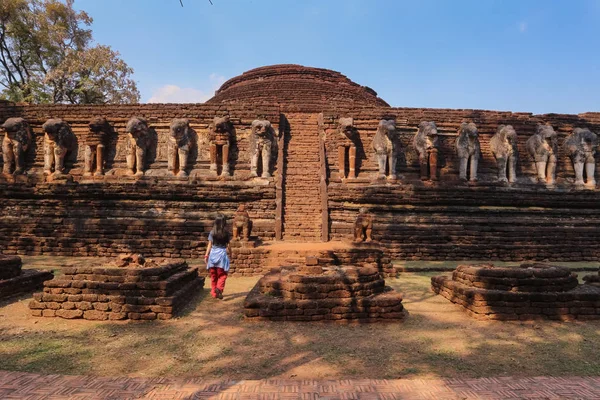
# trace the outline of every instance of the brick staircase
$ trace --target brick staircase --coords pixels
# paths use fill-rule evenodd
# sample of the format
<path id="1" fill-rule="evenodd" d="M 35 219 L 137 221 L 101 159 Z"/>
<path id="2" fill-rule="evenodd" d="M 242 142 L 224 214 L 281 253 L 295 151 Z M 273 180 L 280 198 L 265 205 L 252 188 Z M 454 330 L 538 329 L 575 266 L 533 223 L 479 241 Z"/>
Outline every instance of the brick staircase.
<path id="1" fill-rule="evenodd" d="M 321 205 L 319 189 L 319 144 L 317 115 L 288 115 L 291 128 L 291 134 L 287 145 L 286 162 L 286 173 L 284 185 L 284 222 L 283 237 L 285 241 L 304 242 L 316 242 L 321 240 Z"/>

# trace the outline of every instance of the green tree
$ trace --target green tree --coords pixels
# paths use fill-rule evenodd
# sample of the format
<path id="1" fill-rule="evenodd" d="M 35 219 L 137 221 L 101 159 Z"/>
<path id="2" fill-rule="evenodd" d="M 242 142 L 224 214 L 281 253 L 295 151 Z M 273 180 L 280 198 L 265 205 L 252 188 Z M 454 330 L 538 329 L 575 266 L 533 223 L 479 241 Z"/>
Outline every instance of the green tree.
<path id="1" fill-rule="evenodd" d="M 109 46 L 92 45 L 92 32 L 87 28 L 93 20 L 83 11 L 78 12 L 72 8 L 74 0 L 0 0 L 0 90 L 0 97 L 13 101 L 22 101 L 36 103 L 62 103 L 83 104 L 128 103 L 139 101 L 139 92 L 131 76 L 133 71 L 120 57 L 118 52 L 114 51 Z"/>

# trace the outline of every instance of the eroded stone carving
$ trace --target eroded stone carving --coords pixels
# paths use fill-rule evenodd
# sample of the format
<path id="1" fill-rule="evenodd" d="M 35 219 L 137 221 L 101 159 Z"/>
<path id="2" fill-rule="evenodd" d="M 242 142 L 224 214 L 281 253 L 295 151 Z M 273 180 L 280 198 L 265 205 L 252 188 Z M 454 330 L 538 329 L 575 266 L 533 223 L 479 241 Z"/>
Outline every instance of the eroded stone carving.
<path id="1" fill-rule="evenodd" d="M 375 137 L 374 137 L 372 146 L 375 151 L 379 168 L 378 179 L 382 179 L 386 177 L 386 160 L 389 168 L 388 179 L 397 179 L 396 170 L 397 157 L 399 149 L 398 148 L 398 142 L 395 121 L 382 119 L 379 123 Z"/>
<path id="2" fill-rule="evenodd" d="M 150 135 L 150 131 L 146 119 L 139 117 L 133 117 L 128 122 L 126 127 L 127 137 L 127 175 L 144 176 L 146 157 L 151 142 Z"/>
<path id="3" fill-rule="evenodd" d="M 584 185 L 584 165 L 585 165 L 585 172 L 587 180 L 585 185 L 592 187 L 596 186 L 595 175 L 595 155 L 598 144 L 598 136 L 588 129 L 580 128 L 575 128 L 571 134 L 566 138 L 564 144 L 572 160 L 575 173 L 575 185 Z"/>
<path id="4" fill-rule="evenodd" d="M 254 177 L 258 176 L 258 166 L 259 158 L 262 158 L 262 177 L 267 178 L 271 177 L 270 167 L 272 146 L 274 139 L 274 131 L 270 122 L 263 119 L 257 119 L 252 122 L 250 142 L 251 160 L 251 175 Z"/>
<path id="5" fill-rule="evenodd" d="M 538 180 L 540 182 L 544 182 L 550 185 L 554 184 L 557 158 L 557 135 L 551 125 L 546 125 L 538 124 L 535 134 L 530 137 L 526 143 L 527 150 L 535 162 Z"/>
<path id="6" fill-rule="evenodd" d="M 472 123 L 463 122 L 458 131 L 458 137 L 456 141 L 456 149 L 459 160 L 459 178 L 466 181 L 467 179 L 472 182 L 477 181 L 477 171 L 480 154 L 480 145 L 478 137 L 478 131 L 476 125 Z"/>
<path id="7" fill-rule="evenodd" d="M 241 240 L 248 241 L 250 237 L 251 229 L 251 221 L 249 215 L 246 210 L 244 204 L 240 204 L 237 210 L 234 215 L 233 226 L 233 240 Z"/>
<path id="8" fill-rule="evenodd" d="M 98 117 L 92 120 L 89 124 L 89 132 L 84 139 L 85 149 L 84 176 L 91 176 L 94 164 L 95 161 L 96 165 L 96 170 L 93 174 L 98 176 L 100 175 L 104 175 L 104 161 L 106 144 L 108 137 L 112 130 L 111 126 L 105 118 Z"/>
<path id="9" fill-rule="evenodd" d="M 222 169 L 221 176 L 230 176 L 229 152 L 231 136 L 233 135 L 233 126 L 228 115 L 223 117 L 215 117 L 212 124 L 209 127 L 210 159 L 210 171 L 217 173 L 217 161 L 219 148 L 221 148 L 222 154 Z"/>
<path id="10" fill-rule="evenodd" d="M 14 162 L 14 175 L 23 174 L 25 167 L 25 154 L 32 142 L 32 137 L 30 128 L 26 121 L 22 118 L 9 118 L 1 126 L 5 133 L 2 143 L 3 163 L 3 174 L 10 174 L 12 170 L 12 165 Z"/>
<path id="11" fill-rule="evenodd" d="M 365 241 L 366 242 L 372 242 L 373 214 L 369 213 L 367 208 L 363 207 L 359 209 L 359 213 L 354 224 L 354 242 L 357 243 Z"/>
<path id="12" fill-rule="evenodd" d="M 171 174 L 180 177 L 187 177 L 188 175 L 186 168 L 188 160 L 188 156 L 192 145 L 192 137 L 188 119 L 174 119 L 170 126 L 168 141 L 168 169 Z"/>
<path id="13" fill-rule="evenodd" d="M 413 140 L 413 144 L 419 154 L 420 172 L 421 180 L 426 180 L 431 179 L 433 182 L 438 180 L 437 174 L 438 150 L 438 134 L 436 124 L 432 121 L 430 122 L 424 121 L 419 124 L 419 128 Z"/>
<path id="14" fill-rule="evenodd" d="M 49 119 L 44 123 L 42 127 L 45 133 L 44 140 L 44 174 L 48 175 L 52 174 L 52 170 L 54 167 L 54 175 L 61 175 L 65 173 L 65 169 L 64 160 L 69 151 L 73 149 L 76 139 L 68 124 L 61 119 Z"/>
<path id="15" fill-rule="evenodd" d="M 348 178 L 352 179 L 356 178 L 356 146 L 355 142 L 356 138 L 356 129 L 354 126 L 354 122 L 352 117 L 338 119 L 338 160 L 339 172 L 341 179 L 346 177 L 345 171 L 346 157 L 347 152 L 346 151 L 348 148 L 348 161 L 349 167 Z"/>
<path id="16" fill-rule="evenodd" d="M 496 132 L 490 140 L 490 148 L 497 162 L 498 174 L 498 181 L 503 182 L 508 182 L 512 183 L 516 182 L 516 167 L 518 158 L 517 137 L 517 133 L 511 125 L 499 125 Z"/>

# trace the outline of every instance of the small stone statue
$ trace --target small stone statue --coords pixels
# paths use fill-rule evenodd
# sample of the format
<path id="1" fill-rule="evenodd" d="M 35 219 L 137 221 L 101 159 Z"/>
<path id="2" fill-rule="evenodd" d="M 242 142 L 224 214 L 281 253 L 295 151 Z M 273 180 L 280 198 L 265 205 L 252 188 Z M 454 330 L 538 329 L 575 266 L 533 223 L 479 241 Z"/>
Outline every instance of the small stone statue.
<path id="1" fill-rule="evenodd" d="M 419 154 L 420 172 L 421 180 L 426 180 L 430 179 L 433 181 L 438 181 L 437 172 L 438 150 L 438 134 L 436 125 L 433 121 L 429 122 L 424 121 L 419 124 L 419 128 L 413 140 L 413 144 Z"/>
<path id="2" fill-rule="evenodd" d="M 171 175 L 176 175 L 179 177 L 188 177 L 186 170 L 189 152 L 192 145 L 192 138 L 188 119 L 174 119 L 170 126 L 168 141 L 168 169 Z"/>
<path id="3" fill-rule="evenodd" d="M 11 174 L 12 164 L 15 164 L 14 174 L 16 175 L 24 173 L 25 163 L 24 157 L 27 150 L 32 142 L 32 137 L 30 128 L 26 121 L 22 118 L 8 118 L 1 127 L 6 132 L 2 142 L 2 150 L 4 162 L 3 165 L 3 174 Z"/>
<path id="4" fill-rule="evenodd" d="M 274 138 L 274 132 L 271 124 L 269 121 L 262 119 L 257 119 L 252 122 L 252 128 L 250 140 L 251 162 L 251 176 L 255 177 L 259 175 L 257 171 L 259 159 L 262 155 L 262 173 L 261 177 L 266 178 L 271 177 L 270 168 L 272 146 Z"/>
<path id="5" fill-rule="evenodd" d="M 478 131 L 476 125 L 472 123 L 463 122 L 458 131 L 458 137 L 456 141 L 456 149 L 459 160 L 459 179 L 466 181 L 467 179 L 467 168 L 469 173 L 468 180 L 472 182 L 477 181 L 477 170 L 480 154 L 480 145 L 478 137 Z"/>
<path id="6" fill-rule="evenodd" d="M 346 149 L 348 149 L 349 169 L 348 178 L 352 179 L 356 179 L 356 146 L 355 142 L 356 134 L 356 130 L 353 123 L 354 122 L 352 117 L 340 118 L 338 121 L 338 156 L 339 172 L 341 179 L 346 178 L 345 170 L 346 158 Z"/>
<path id="7" fill-rule="evenodd" d="M 388 179 L 394 180 L 397 179 L 396 170 L 398 147 L 395 121 L 382 119 L 379 123 L 376 135 L 374 137 L 372 146 L 375 151 L 379 168 L 378 179 L 384 179 L 386 176 L 386 162 L 387 160 L 389 170 Z"/>
<path id="8" fill-rule="evenodd" d="M 575 128 L 571 134 L 566 138 L 564 143 L 573 162 L 575 173 L 575 185 L 584 185 L 584 164 L 587 181 L 585 185 L 591 187 L 595 187 L 596 183 L 595 178 L 595 155 L 598 144 L 598 136 L 588 129 L 579 128 Z"/>
<path id="9" fill-rule="evenodd" d="M 222 153 L 222 162 L 223 164 L 221 176 L 230 176 L 229 155 L 230 140 L 233 133 L 233 125 L 227 115 L 223 117 L 215 117 L 212 124 L 209 127 L 210 159 L 210 171 L 217 173 L 217 156 L 218 148 L 221 147 Z"/>
<path id="10" fill-rule="evenodd" d="M 89 132 L 84 139 L 85 149 L 84 176 L 91 176 L 93 168 L 94 160 L 96 163 L 96 170 L 93 174 L 97 176 L 104 175 L 104 153 L 108 135 L 113 131 L 111 127 L 105 118 L 98 117 L 92 120 L 89 124 Z"/>
<path id="11" fill-rule="evenodd" d="M 496 132 L 490 140 L 490 148 L 497 162 L 498 174 L 498 181 L 512 183 L 516 182 L 516 169 L 518 157 L 517 138 L 517 133 L 511 125 L 499 125 Z"/>
<path id="12" fill-rule="evenodd" d="M 54 175 L 58 176 L 65 173 L 64 160 L 68 152 L 73 149 L 76 139 L 68 124 L 61 119 L 49 119 L 44 123 L 42 127 L 45 133 L 44 140 L 44 174 L 48 175 L 52 174 L 52 169 L 54 166 Z"/>
<path id="13" fill-rule="evenodd" d="M 145 161 L 146 155 L 150 145 L 150 131 L 146 119 L 139 117 L 133 117 L 128 122 L 126 127 L 127 137 L 127 175 L 143 176 L 144 174 Z"/>
<path id="14" fill-rule="evenodd" d="M 251 229 L 251 221 L 249 215 L 246 210 L 244 204 L 240 204 L 237 210 L 234 215 L 233 224 L 233 240 L 239 240 L 248 241 L 250 237 Z"/>
<path id="15" fill-rule="evenodd" d="M 530 137 L 526 143 L 526 147 L 529 153 L 535 161 L 536 169 L 539 182 L 545 182 L 549 185 L 553 185 L 555 181 L 555 174 L 557 159 L 557 135 L 551 125 L 546 125 L 538 124 L 535 134 Z"/>
<path id="16" fill-rule="evenodd" d="M 363 207 L 359 209 L 359 213 L 354 224 L 354 243 L 367 242 L 371 242 L 372 240 L 373 216 L 372 214 L 368 212 L 367 208 Z"/>

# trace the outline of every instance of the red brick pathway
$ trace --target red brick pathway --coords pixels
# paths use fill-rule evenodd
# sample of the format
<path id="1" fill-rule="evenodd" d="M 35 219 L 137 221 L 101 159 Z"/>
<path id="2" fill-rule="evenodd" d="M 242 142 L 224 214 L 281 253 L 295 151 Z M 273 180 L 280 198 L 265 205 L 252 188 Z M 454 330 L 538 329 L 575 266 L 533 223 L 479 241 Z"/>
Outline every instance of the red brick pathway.
<path id="1" fill-rule="evenodd" d="M 442 379 L 436 380 L 405 379 L 399 380 L 371 380 L 367 379 L 323 381 L 307 380 L 216 381 L 199 379 L 178 380 L 163 378 L 108 378 L 77 376 L 45 375 L 0 371 L 0 399 L 170 399 L 360 399 L 585 399 L 600 399 L 600 377 L 589 377 L 553 378 L 549 377 L 519 378 Z"/>

